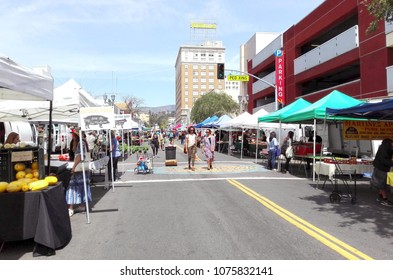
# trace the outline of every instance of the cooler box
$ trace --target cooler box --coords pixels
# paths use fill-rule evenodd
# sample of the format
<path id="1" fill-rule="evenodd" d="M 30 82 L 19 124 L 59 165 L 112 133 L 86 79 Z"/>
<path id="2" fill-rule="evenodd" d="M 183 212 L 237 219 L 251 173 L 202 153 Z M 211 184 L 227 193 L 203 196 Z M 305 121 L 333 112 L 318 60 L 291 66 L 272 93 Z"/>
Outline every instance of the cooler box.
<path id="1" fill-rule="evenodd" d="M 297 155 L 312 155 L 313 153 L 313 143 L 309 143 L 293 144 L 294 154 Z M 316 143 L 316 155 L 319 154 L 320 154 L 322 145 L 320 144 L 322 143 Z"/>

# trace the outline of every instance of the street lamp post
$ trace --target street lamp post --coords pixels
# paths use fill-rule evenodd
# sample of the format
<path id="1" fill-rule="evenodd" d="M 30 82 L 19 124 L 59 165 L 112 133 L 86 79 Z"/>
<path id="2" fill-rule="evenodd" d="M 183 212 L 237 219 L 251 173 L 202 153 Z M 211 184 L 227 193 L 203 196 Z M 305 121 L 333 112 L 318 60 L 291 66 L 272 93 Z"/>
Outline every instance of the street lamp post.
<path id="1" fill-rule="evenodd" d="M 247 110 L 248 100 L 249 102 L 249 97 L 248 95 L 244 96 L 243 95 L 239 95 L 238 98 L 239 103 L 240 107 L 240 114 Z"/>
<path id="2" fill-rule="evenodd" d="M 242 112 L 242 104 L 243 96 L 241 95 L 238 96 L 239 106 L 239 116 Z"/>
<path id="3" fill-rule="evenodd" d="M 105 94 L 103 95 L 104 103 L 110 105 L 110 106 L 114 106 L 114 102 L 116 98 L 116 95 L 112 94 L 110 97 L 110 99 L 108 95 Z"/>

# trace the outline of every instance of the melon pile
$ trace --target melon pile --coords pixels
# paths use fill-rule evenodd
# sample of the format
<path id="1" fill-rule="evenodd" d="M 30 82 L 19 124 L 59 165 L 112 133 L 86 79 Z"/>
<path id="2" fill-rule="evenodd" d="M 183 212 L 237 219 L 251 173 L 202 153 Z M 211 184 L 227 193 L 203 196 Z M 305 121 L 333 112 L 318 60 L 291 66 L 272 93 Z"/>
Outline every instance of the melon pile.
<path id="1" fill-rule="evenodd" d="M 26 163 L 16 163 L 14 166 L 14 170 L 16 171 L 15 180 L 11 182 L 0 182 L 0 193 L 9 192 L 17 192 L 24 191 L 22 192 L 31 191 L 36 191 L 46 189 L 50 185 L 55 185 L 58 181 L 57 177 L 53 176 L 48 176 L 41 180 L 39 179 L 38 162 L 33 162 L 30 167 L 26 167 Z"/>

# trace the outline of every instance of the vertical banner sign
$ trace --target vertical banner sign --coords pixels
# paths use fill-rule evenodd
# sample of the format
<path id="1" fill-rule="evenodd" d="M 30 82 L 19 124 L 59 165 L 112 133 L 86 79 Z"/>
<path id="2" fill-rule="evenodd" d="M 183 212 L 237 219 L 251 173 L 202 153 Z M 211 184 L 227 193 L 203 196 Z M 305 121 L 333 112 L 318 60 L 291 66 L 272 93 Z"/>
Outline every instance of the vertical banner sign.
<path id="1" fill-rule="evenodd" d="M 282 50 L 277 50 L 274 52 L 275 58 L 275 64 L 276 80 L 275 84 L 276 84 L 277 97 L 276 95 L 277 101 L 279 103 L 281 103 L 281 105 L 285 105 L 285 73 L 284 68 L 285 70 L 284 58 L 284 54 Z"/>
<path id="2" fill-rule="evenodd" d="M 111 129 L 115 129 L 114 106 L 108 106 L 104 107 L 80 107 L 80 124 L 81 130 L 92 130 Z"/>

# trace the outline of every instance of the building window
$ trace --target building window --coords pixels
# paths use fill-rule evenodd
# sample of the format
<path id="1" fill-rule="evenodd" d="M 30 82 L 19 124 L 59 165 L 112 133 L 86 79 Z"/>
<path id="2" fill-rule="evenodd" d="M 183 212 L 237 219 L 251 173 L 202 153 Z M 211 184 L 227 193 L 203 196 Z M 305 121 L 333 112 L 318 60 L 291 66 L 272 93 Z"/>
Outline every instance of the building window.
<path id="1" fill-rule="evenodd" d="M 198 82 L 198 78 L 193 78 L 193 82 L 195 83 L 196 82 L 197 83 Z"/>
<path id="2" fill-rule="evenodd" d="M 193 95 L 196 96 L 200 93 L 197 91 L 193 91 Z"/>
<path id="3" fill-rule="evenodd" d="M 193 89 L 198 89 L 199 88 L 197 84 L 194 84 L 193 87 Z"/>

